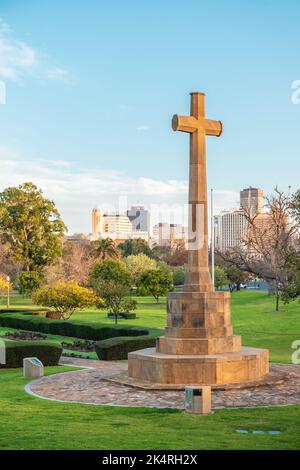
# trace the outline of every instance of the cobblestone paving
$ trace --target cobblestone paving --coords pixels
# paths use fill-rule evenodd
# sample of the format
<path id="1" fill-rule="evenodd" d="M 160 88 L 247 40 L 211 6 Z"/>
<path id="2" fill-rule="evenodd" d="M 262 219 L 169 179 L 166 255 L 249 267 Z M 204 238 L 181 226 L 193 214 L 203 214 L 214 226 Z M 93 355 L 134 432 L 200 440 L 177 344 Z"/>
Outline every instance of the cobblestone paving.
<path id="1" fill-rule="evenodd" d="M 64 364 L 93 367 L 93 369 L 85 369 L 77 371 L 62 373 L 36 380 L 30 386 L 31 392 L 40 396 L 51 399 L 89 404 L 127 406 L 134 407 L 183 408 L 184 400 L 184 391 L 143 390 L 100 380 L 106 376 L 111 376 L 127 369 L 127 363 L 78 360 L 62 358 Z M 289 380 L 284 384 L 251 389 L 229 390 L 224 391 L 218 390 L 212 392 L 212 405 L 213 409 L 228 407 L 247 407 L 277 405 L 300 404 L 300 366 L 288 365 L 272 365 L 273 370 L 290 374 Z"/>

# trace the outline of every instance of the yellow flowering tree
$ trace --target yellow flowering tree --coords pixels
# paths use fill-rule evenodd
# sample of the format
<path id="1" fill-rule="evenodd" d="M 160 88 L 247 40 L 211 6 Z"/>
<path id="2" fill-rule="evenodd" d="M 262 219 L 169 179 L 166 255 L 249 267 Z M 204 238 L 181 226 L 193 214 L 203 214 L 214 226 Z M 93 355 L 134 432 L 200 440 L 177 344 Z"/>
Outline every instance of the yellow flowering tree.
<path id="1" fill-rule="evenodd" d="M 37 289 L 32 295 L 32 300 L 38 305 L 43 305 L 52 309 L 53 317 L 65 320 L 69 319 L 76 310 L 92 306 L 99 302 L 99 299 L 91 289 L 85 288 L 80 286 L 74 281 L 59 281 L 54 284 Z"/>
<path id="2" fill-rule="evenodd" d="M 7 293 L 8 289 L 12 287 L 11 283 L 8 281 L 7 281 L 5 277 L 0 275 L 0 294 L 2 295 Z"/>

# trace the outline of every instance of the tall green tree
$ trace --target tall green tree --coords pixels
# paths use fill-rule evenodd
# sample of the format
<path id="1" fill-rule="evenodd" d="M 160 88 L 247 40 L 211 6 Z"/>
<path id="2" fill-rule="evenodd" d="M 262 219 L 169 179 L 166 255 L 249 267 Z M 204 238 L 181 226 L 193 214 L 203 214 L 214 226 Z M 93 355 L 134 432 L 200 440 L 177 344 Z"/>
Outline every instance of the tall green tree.
<path id="1" fill-rule="evenodd" d="M 94 290 L 98 296 L 99 296 L 104 300 L 104 304 L 100 304 L 99 308 L 107 308 L 114 316 L 116 324 L 117 322 L 119 313 L 122 312 L 129 311 L 135 308 L 135 303 L 128 296 L 129 290 L 131 286 L 131 275 L 126 265 L 123 261 L 110 259 L 96 263 L 91 272 L 90 280 Z"/>
<path id="2" fill-rule="evenodd" d="M 54 263 L 61 254 L 61 240 L 66 228 L 54 203 L 54 202 L 44 197 L 42 191 L 37 188 L 33 183 L 28 182 L 16 187 L 9 187 L 0 193 L 0 236 L 3 242 L 10 246 L 13 259 L 22 264 L 23 270 L 30 271 L 38 271 L 46 266 Z"/>
<path id="3" fill-rule="evenodd" d="M 137 291 L 138 295 L 152 295 L 155 299 L 158 304 L 160 297 L 166 295 L 168 291 L 172 288 L 172 279 L 166 274 L 162 271 L 158 269 L 154 270 L 149 270 L 143 273 L 138 282 L 138 287 Z"/>
<path id="4" fill-rule="evenodd" d="M 142 253 L 141 253 L 137 255 L 131 255 L 126 258 L 125 261 L 128 269 L 131 274 L 132 278 L 133 285 L 136 286 L 138 281 L 138 280 L 143 273 L 144 272 L 150 269 L 156 269 L 156 265 L 157 265 L 156 261 L 150 258 L 146 255 Z"/>
<path id="5" fill-rule="evenodd" d="M 123 257 L 127 257 L 131 255 L 145 254 L 146 256 L 153 257 L 152 252 L 148 244 L 145 240 L 141 238 L 136 238 L 138 239 L 132 239 L 126 240 L 122 243 L 119 244 L 118 247 L 121 251 L 121 253 Z"/>
<path id="6" fill-rule="evenodd" d="M 109 259 L 115 259 L 119 257 L 119 251 L 114 242 L 111 238 L 105 238 L 103 239 L 97 240 L 92 242 L 92 256 L 102 261 Z"/>
<path id="7" fill-rule="evenodd" d="M 219 289 L 228 284 L 228 278 L 225 269 L 222 268 L 218 266 L 215 266 L 215 288 L 218 289 Z"/>

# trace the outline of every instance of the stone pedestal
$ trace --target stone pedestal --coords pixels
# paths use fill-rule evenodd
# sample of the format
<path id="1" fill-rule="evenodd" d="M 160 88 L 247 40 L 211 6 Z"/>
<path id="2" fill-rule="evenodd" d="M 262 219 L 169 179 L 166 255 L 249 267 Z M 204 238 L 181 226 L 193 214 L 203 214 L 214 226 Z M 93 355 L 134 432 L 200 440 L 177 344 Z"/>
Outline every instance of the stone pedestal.
<path id="1" fill-rule="evenodd" d="M 158 338 L 156 347 L 130 353 L 128 357 L 128 373 L 129 377 L 148 381 L 159 384 L 179 385 L 217 385 L 252 381 L 260 378 L 269 372 L 268 351 L 263 349 L 241 347 L 241 337 L 233 335 L 230 317 L 230 294 L 226 292 L 181 292 L 183 293 L 169 293 L 167 305 L 167 326 L 163 337 Z"/>

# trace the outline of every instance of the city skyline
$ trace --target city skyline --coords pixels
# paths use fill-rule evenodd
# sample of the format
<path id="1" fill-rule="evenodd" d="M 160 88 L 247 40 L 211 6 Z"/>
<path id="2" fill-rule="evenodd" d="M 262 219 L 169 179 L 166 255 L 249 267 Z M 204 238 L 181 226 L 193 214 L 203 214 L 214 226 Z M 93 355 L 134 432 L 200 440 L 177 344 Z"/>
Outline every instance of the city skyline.
<path id="1" fill-rule="evenodd" d="M 188 228 L 185 219 L 184 224 L 176 222 L 174 220 L 166 222 L 161 213 L 160 220 L 153 224 L 151 210 L 142 205 L 133 205 L 122 212 L 115 211 L 107 212 L 94 207 L 91 212 L 91 225 L 92 231 L 86 235 L 91 235 L 92 240 L 103 237 L 109 237 L 114 239 L 125 238 L 138 238 L 140 232 L 140 238 L 150 241 L 159 240 L 159 245 L 164 240 L 164 243 L 172 238 L 181 238 L 187 241 L 188 235 Z M 244 211 L 262 216 L 269 216 L 265 211 L 264 198 L 264 189 L 251 186 L 240 190 L 239 197 L 239 202 L 235 207 L 227 208 L 224 207 L 220 210 L 214 211 L 215 241 L 216 245 L 220 251 L 233 246 L 238 242 L 241 236 L 246 231 L 246 221 L 244 215 Z M 120 229 L 120 224 L 125 224 L 125 230 Z M 209 233 L 211 238 L 211 227 L 209 227 Z M 211 219 L 211 207 L 209 207 L 210 217 Z M 183 215 L 187 216 L 187 210 Z M 211 196 L 209 199 L 211 204 Z"/>

